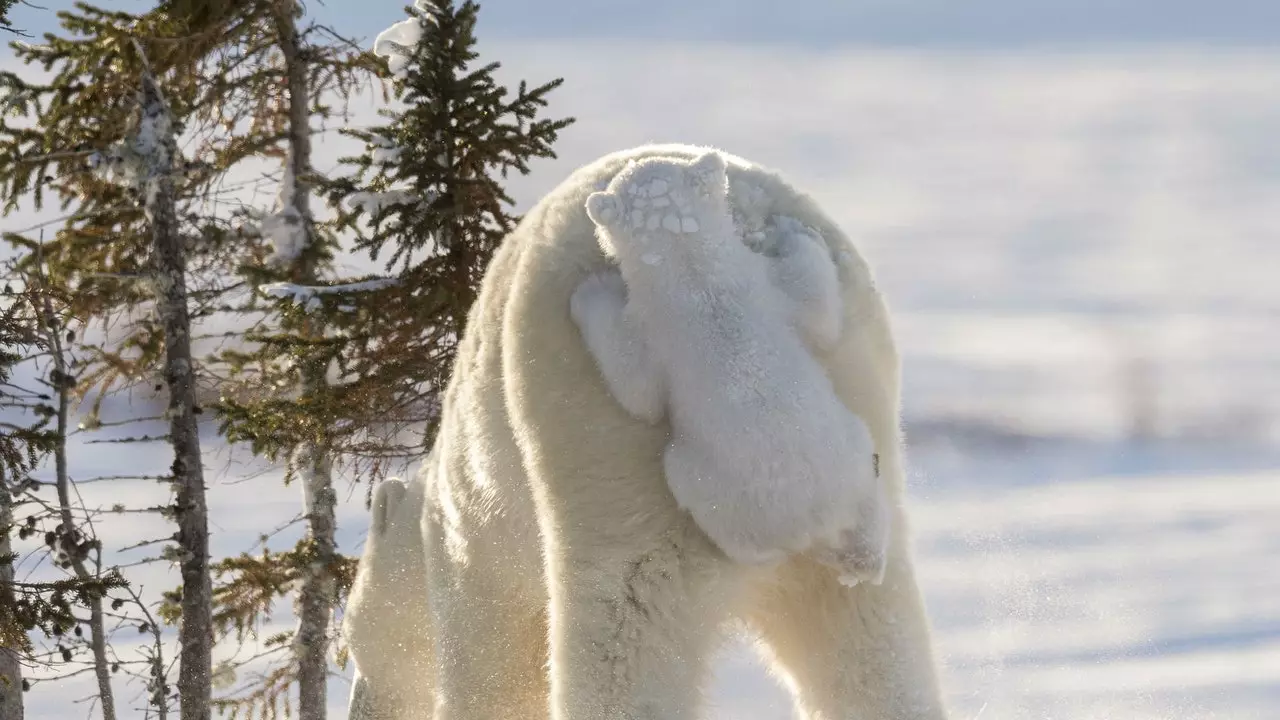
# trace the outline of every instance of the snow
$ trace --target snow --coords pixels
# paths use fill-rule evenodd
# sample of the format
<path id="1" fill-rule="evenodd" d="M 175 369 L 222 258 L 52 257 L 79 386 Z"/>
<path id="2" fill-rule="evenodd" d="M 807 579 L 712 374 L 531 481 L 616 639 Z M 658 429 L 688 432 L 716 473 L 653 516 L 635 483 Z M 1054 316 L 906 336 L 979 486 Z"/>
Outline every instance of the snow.
<path id="1" fill-rule="evenodd" d="M 286 266 L 294 262 L 307 247 L 308 237 L 305 219 L 301 215 L 294 204 L 296 192 L 296 180 L 294 176 L 292 157 L 288 156 L 285 161 L 281 179 L 277 211 L 261 219 L 256 230 L 271 243 L 272 253 L 268 259 L 268 264 L 278 266 Z"/>
<path id="2" fill-rule="evenodd" d="M 953 432 L 942 437 L 907 431 L 923 438 L 912 447 L 911 507 L 919 570 L 944 663 L 943 678 L 956 720 L 1023 720 L 1030 717 L 1051 720 L 1197 720 L 1219 717 L 1235 720 L 1270 720 L 1280 697 L 1280 588 L 1280 543 L 1274 520 L 1280 513 L 1280 450 L 1181 443 L 1112 443 L 1046 438 L 1012 441 Z M 282 486 L 279 469 L 246 481 L 261 465 L 217 447 L 207 432 L 214 552 L 225 555 L 251 549 L 260 533 L 297 514 L 297 491 Z M 753 656 L 746 637 L 728 646 L 718 662 L 707 717 L 713 720 L 785 720 L 791 717 L 788 697 Z M 162 451 L 135 446 L 99 445 L 73 448 L 73 469 L 83 477 L 127 472 L 163 474 L 171 459 Z M 80 486 L 90 505 L 152 501 L 164 495 L 152 481 L 117 481 Z M 159 518 L 148 515 L 98 521 L 108 548 L 172 532 Z M 65 718 L 65 698 L 82 696 L 93 680 L 87 677 L 29 693 L 31 720 Z M 339 486 L 339 544 L 346 552 L 358 552 L 367 519 L 360 490 L 349 494 Z M 130 571 L 150 597 L 175 583 L 177 575 L 156 566 Z M 331 717 L 345 718 L 347 681 L 337 677 L 330 684 Z M 293 627 L 291 615 L 283 605 L 262 635 Z M 123 398 L 103 408 L 106 418 L 128 409 Z M 120 653 L 131 658 L 138 645 L 126 634 Z M 123 706 L 141 688 L 127 685 L 120 693 Z M 298 537 L 287 531 L 271 544 L 281 548 Z M 130 433 L 109 429 L 90 438 Z M 129 561 L 140 553 L 115 554 Z"/>
<path id="3" fill-rule="evenodd" d="M 1212 717 L 1264 720 L 1280 700 L 1280 575 L 1261 570 L 1280 563 L 1274 519 L 1280 511 L 1274 468 L 1218 475 L 1140 473 L 1094 478 L 1044 472 L 1039 466 L 1055 460 L 1053 452 L 1019 453 L 1020 484 L 1006 488 L 976 487 L 972 477 L 956 477 L 944 470 L 947 452 L 935 447 L 920 449 L 913 455 L 926 480 L 914 484 L 912 508 L 918 564 L 944 664 L 944 679 L 954 718 L 986 720 L 1120 718 L 1127 720 L 1189 720 Z M 761 680 L 764 669 L 741 644 L 728 651 L 718 677 L 716 720 L 735 718 L 778 720 L 791 717 L 783 689 Z M 991 471 L 1010 458 L 997 446 L 978 443 L 960 448 L 976 472 Z M 1280 467 L 1274 455 L 1258 462 L 1268 468 Z"/>
<path id="4" fill-rule="evenodd" d="M 410 18 L 394 24 L 376 37 L 373 48 L 376 55 L 387 56 L 398 54 L 403 54 L 407 51 L 411 52 L 420 40 L 423 32 L 422 25 L 418 18 Z"/>
<path id="5" fill-rule="evenodd" d="M 359 191 L 346 196 L 345 201 L 351 209 L 369 216 L 366 220 L 367 224 L 372 227 L 377 216 L 389 207 L 400 205 L 412 205 L 420 202 L 427 203 L 431 202 L 431 196 L 422 197 L 413 191 L 402 189 L 395 189 L 381 192 Z"/>
<path id="6" fill-rule="evenodd" d="M 86 159 L 86 165 L 99 177 L 108 182 L 115 183 L 132 188 L 139 188 L 142 182 L 145 172 L 141 159 L 128 150 L 127 146 L 120 144 L 103 151 L 92 152 Z"/>
<path id="7" fill-rule="evenodd" d="M 127 139 L 128 151 L 125 155 L 126 166 L 125 173 L 136 186 L 140 183 L 144 192 L 146 206 L 148 214 L 153 212 L 162 189 L 160 180 L 173 171 L 176 159 L 170 155 L 176 147 L 176 141 L 172 115 L 159 87 L 154 85 L 151 93 L 139 93 L 140 111 L 138 125 L 132 137 Z M 135 158 L 142 172 L 135 167 L 130 169 L 130 158 Z M 152 281 L 159 282 L 163 277 L 157 276 Z M 176 198 L 169 198 L 170 203 Z"/>
<path id="8" fill-rule="evenodd" d="M 319 295 L 346 294 L 379 290 L 395 284 L 394 279 L 375 279 L 355 283 L 321 286 L 310 286 L 284 282 L 265 284 L 258 287 L 259 292 L 269 297 L 284 299 L 301 306 L 307 311 L 318 309 L 322 304 Z"/>
<path id="9" fill-rule="evenodd" d="M 403 152 L 403 148 L 399 147 L 391 139 L 375 136 L 372 141 L 373 149 L 371 156 L 372 162 L 376 164 L 390 164 L 395 163 Z"/>
<path id="10" fill-rule="evenodd" d="M 374 44 L 374 55 L 387 58 L 389 71 L 395 76 L 401 78 L 407 77 L 407 67 L 412 58 L 413 51 L 422 36 L 422 21 L 417 18 L 411 18 L 395 24 L 378 35 Z"/>
<path id="11" fill-rule="evenodd" d="M 142 106 L 138 123 L 132 134 L 123 141 L 104 149 L 90 153 L 85 160 L 87 167 L 104 180 L 138 190 L 145 190 L 149 198 L 155 190 L 154 180 L 162 175 L 162 170 L 169 168 L 171 160 L 166 142 L 173 132 L 172 118 L 157 89 L 157 102 L 143 105 L 145 97 L 140 93 L 137 100 Z"/>
<path id="12" fill-rule="evenodd" d="M 439 10 L 437 6 L 428 0 L 415 0 L 413 5 L 415 16 L 397 23 L 378 34 L 374 41 L 373 50 L 375 55 L 387 58 L 389 71 L 396 77 L 401 78 L 407 77 L 407 68 L 416 47 L 422 39 L 424 22 L 434 24 Z"/>

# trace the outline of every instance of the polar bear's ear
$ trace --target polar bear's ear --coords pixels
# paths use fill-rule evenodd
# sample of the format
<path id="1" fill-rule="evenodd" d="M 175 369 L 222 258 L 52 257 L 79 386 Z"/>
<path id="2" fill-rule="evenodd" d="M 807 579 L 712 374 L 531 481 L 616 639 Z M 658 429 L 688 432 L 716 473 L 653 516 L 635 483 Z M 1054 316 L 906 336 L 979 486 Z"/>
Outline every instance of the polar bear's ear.
<path id="1" fill-rule="evenodd" d="M 594 192 L 586 199 L 586 211 L 593 223 L 601 227 L 607 227 L 613 224 L 620 215 L 620 205 L 616 196 L 608 192 Z"/>
<path id="2" fill-rule="evenodd" d="M 723 157 L 715 151 L 710 151 L 696 158 L 689 167 L 689 173 L 695 183 L 706 190 L 719 194 L 724 194 L 727 189 L 727 166 Z"/>
<path id="3" fill-rule="evenodd" d="M 405 483 L 399 479 L 391 478 L 379 484 L 375 491 L 372 505 L 370 534 L 380 536 L 384 534 L 389 524 L 391 515 L 404 497 L 407 491 Z"/>

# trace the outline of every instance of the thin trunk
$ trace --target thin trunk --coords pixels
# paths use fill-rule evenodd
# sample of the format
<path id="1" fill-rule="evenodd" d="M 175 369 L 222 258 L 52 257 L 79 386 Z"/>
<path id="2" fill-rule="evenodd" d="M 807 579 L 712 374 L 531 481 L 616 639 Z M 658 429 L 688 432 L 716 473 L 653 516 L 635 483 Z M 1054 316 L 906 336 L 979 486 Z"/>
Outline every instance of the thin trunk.
<path id="1" fill-rule="evenodd" d="M 62 531 L 60 535 L 61 549 L 67 558 L 77 579 L 83 582 L 99 579 L 99 572 L 90 571 L 77 550 L 75 536 L 77 528 L 73 510 L 67 453 L 67 441 L 69 425 L 71 371 L 67 364 L 60 328 L 48 292 L 42 292 L 40 327 L 48 342 L 56 375 L 52 378 L 57 394 L 55 461 L 56 488 Z M 117 720 L 107 648 L 102 598 L 94 594 L 88 601 L 90 616 L 90 643 L 103 720 Z"/>
<path id="2" fill-rule="evenodd" d="M 16 648 L 0 647 L 0 720 L 22 720 L 24 716 L 23 682 L 21 660 Z M 4 470 L 0 466 L 0 606 L 14 607 L 15 601 L 12 584 L 14 577 L 12 560 L 8 558 L 12 552 L 10 534 L 13 524 L 13 498 Z"/>
<path id="3" fill-rule="evenodd" d="M 334 539 L 336 524 L 335 512 L 336 496 L 333 490 L 330 462 L 323 452 L 311 445 L 304 445 L 295 456 L 296 466 L 300 472 L 313 555 L 308 567 L 304 570 L 298 603 L 299 624 L 295 645 L 298 665 L 299 717 L 303 720 L 323 720 L 327 714 L 326 689 L 330 618 L 333 612 L 334 584 L 331 568 L 336 549 Z"/>
<path id="4" fill-rule="evenodd" d="M 161 627 L 136 591 L 132 588 L 126 588 L 134 603 L 145 619 L 152 637 L 152 646 L 147 655 L 150 678 L 148 683 L 149 703 L 156 712 L 156 720 L 167 720 L 168 714 L 169 687 L 164 654 L 164 647 Z"/>
<path id="5" fill-rule="evenodd" d="M 165 353 L 165 377 L 169 391 L 168 410 L 170 439 L 175 457 L 172 467 L 181 562 L 182 589 L 178 691 L 181 720 L 210 720 L 211 705 L 212 593 L 209 571 L 208 512 L 197 423 L 184 252 L 175 205 L 174 165 L 177 152 L 171 114 L 149 70 L 143 76 L 143 117 L 138 136 L 146 164 L 146 211 L 151 224 L 154 292 L 158 315 L 164 331 Z"/>
<path id="6" fill-rule="evenodd" d="M 310 563 L 303 573 L 298 602 L 298 628 L 294 649 L 298 670 L 300 720 L 325 720 L 327 713 L 327 670 L 330 623 L 335 597 L 332 569 L 336 551 L 336 495 L 333 488 L 331 460 L 327 448 L 310 443 L 299 448 L 294 457 L 294 466 L 300 475 L 312 554 Z M 284 61 L 289 92 L 288 168 L 284 176 L 293 186 L 284 188 L 282 196 L 293 208 L 305 234 L 308 248 L 315 238 L 310 203 L 311 150 L 308 100 L 310 95 L 307 62 L 301 47 L 294 16 L 295 3 L 291 0 L 277 0 L 273 7 L 278 40 Z M 305 250 L 292 264 L 294 282 L 310 285 L 318 280 L 315 264 Z M 309 395 L 323 394 L 327 381 L 324 367 L 308 367 L 303 374 L 303 391 Z M 318 322 L 310 329 L 315 335 L 323 334 L 323 326 Z"/>
<path id="7" fill-rule="evenodd" d="M 291 201 L 303 223 L 309 242 L 314 231 L 310 207 L 311 135 L 309 122 L 310 116 L 308 101 L 310 90 L 307 73 L 308 67 L 300 42 L 293 14 L 295 4 L 293 0 L 277 0 L 274 6 L 274 17 L 280 49 L 283 55 L 289 93 L 289 121 L 288 140 L 290 152 L 291 173 L 295 187 Z M 309 262 L 303 272 L 310 274 L 314 272 Z"/>

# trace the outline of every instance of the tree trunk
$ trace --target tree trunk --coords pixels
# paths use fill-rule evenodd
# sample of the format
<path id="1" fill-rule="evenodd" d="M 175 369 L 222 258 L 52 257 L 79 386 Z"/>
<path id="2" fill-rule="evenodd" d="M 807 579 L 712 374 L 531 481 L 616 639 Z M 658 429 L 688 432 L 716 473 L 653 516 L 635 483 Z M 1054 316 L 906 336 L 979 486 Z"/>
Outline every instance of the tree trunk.
<path id="1" fill-rule="evenodd" d="M 327 670 L 330 622 L 335 598 L 335 581 L 332 570 L 336 552 L 335 494 L 328 448 L 310 442 L 298 448 L 292 459 L 302 485 L 311 554 L 310 562 L 303 573 L 297 606 L 298 627 L 294 648 L 298 671 L 299 714 L 300 720 L 324 720 L 327 715 Z M 273 7 L 278 40 L 284 61 L 289 92 L 288 161 L 284 182 L 293 186 L 282 188 L 281 199 L 292 206 L 305 234 L 307 246 L 314 241 L 314 226 L 310 206 L 311 140 L 308 65 L 301 47 L 295 22 L 293 0 L 277 0 Z M 291 281 L 305 285 L 315 284 L 318 279 L 315 263 L 305 251 L 291 263 Z M 311 396 L 323 395 L 327 382 L 325 367 L 306 367 L 302 380 L 304 394 Z M 313 322 L 311 334 L 323 335 L 323 323 Z"/>
<path id="2" fill-rule="evenodd" d="M 146 211 L 151 224 L 155 297 L 165 341 L 165 377 L 169 390 L 168 410 L 170 439 L 175 457 L 172 469 L 181 560 L 182 590 L 178 689 L 181 720 L 210 720 L 212 628 L 208 538 L 208 514 L 196 413 L 183 242 L 179 232 L 173 174 L 177 152 L 171 115 L 153 77 L 148 72 L 143 79 L 143 118 L 139 136 L 146 164 Z M 153 144 L 145 146 L 142 139 L 149 139 Z"/>
<path id="3" fill-rule="evenodd" d="M 3 467 L 0 465 L 0 606 L 14 607 L 15 599 L 12 584 L 14 578 L 13 563 L 9 557 L 12 552 L 10 534 L 13 524 L 13 497 Z M 20 657 L 16 648 L 0 647 L 0 720 L 22 720 L 24 716 L 23 678 Z"/>
<path id="4" fill-rule="evenodd" d="M 299 716 L 302 720 L 324 720 L 327 707 L 326 694 L 329 622 L 333 609 L 335 583 L 331 570 L 336 550 L 334 538 L 336 526 L 335 511 L 336 495 L 333 489 L 330 462 L 321 449 L 305 444 L 295 455 L 295 463 L 303 484 L 304 502 L 312 553 L 309 565 L 304 572 L 298 602 L 298 632 L 294 646 L 298 664 Z"/>
<path id="5" fill-rule="evenodd" d="M 57 394 L 56 437 L 54 452 L 57 497 L 62 531 L 59 535 L 61 550 L 67 557 L 76 578 L 82 582 L 98 579 L 101 570 L 91 571 L 77 551 L 75 537 L 77 526 L 74 516 L 66 446 L 69 426 L 71 371 L 67 364 L 60 327 L 47 292 L 42 292 L 40 327 L 49 345 L 55 373 L 52 379 Z M 103 720 L 117 720 L 111 679 L 110 662 L 107 657 L 107 648 L 102 597 L 95 595 L 88 600 L 91 649 Z"/>

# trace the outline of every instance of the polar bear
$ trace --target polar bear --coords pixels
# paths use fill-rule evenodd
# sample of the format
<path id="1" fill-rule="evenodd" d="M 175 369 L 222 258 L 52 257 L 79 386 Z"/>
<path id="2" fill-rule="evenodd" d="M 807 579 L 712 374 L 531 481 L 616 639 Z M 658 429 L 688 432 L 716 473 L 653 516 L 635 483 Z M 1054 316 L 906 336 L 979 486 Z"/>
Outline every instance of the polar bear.
<path id="1" fill-rule="evenodd" d="M 374 492 L 366 543 L 343 616 L 343 634 L 356 669 L 349 709 L 349 720 L 430 720 L 433 700 L 430 679 L 434 675 L 433 641 L 426 592 L 426 567 L 421 525 L 424 484 L 416 480 L 406 482 L 393 478 L 379 484 Z M 415 678 L 411 683 L 402 682 L 405 676 Z"/>
<path id="2" fill-rule="evenodd" d="M 899 367 L 887 310 L 854 246 L 813 201 L 772 172 L 725 153 L 729 206 L 745 244 L 769 257 L 783 254 L 780 238 L 801 225 L 829 249 L 841 292 L 838 332 L 814 353 L 839 399 L 869 428 L 893 515 L 883 583 L 840 584 L 838 571 L 803 552 L 764 567 L 735 561 L 713 542 L 671 492 L 662 465 L 670 424 L 637 418 L 615 399 L 570 312 L 571 296 L 588 276 L 612 269 L 616 262 L 602 251 L 585 203 L 634 161 L 664 157 L 690 163 L 707 149 L 661 144 L 608 155 L 578 170 L 530 211 L 502 244 L 491 263 L 469 316 L 442 408 L 441 427 L 420 476 L 425 494 L 421 520 L 432 671 L 402 673 L 396 690 L 364 682 L 365 702 L 378 706 L 381 693 L 430 693 L 427 711 L 436 720 L 550 717 L 554 720 L 691 720 L 699 716 L 711 658 L 735 620 L 755 630 L 773 666 L 793 692 L 799 713 L 806 719 L 943 720 L 946 716 L 938 688 L 929 625 L 912 566 L 903 501 L 903 461 L 898 428 Z M 408 623 L 407 634 L 424 632 L 423 625 Z"/>
<path id="3" fill-rule="evenodd" d="M 587 196 L 586 210 L 596 227 L 604 253 L 616 259 L 621 270 L 589 276 L 571 296 L 570 310 L 612 393 L 632 415 L 655 423 L 668 413 L 672 436 L 663 456 L 666 478 L 677 502 L 732 560 L 748 564 L 770 563 L 816 547 L 819 560 L 835 559 L 845 584 L 883 579 L 891 509 L 875 470 L 875 452 L 867 425 L 843 405 L 809 347 L 826 347 L 838 339 L 839 282 L 827 246 L 811 239 L 792 240 L 787 252 L 771 259 L 749 249 L 734 226 L 727 195 L 727 166 L 721 156 L 711 151 L 689 163 L 662 157 L 637 160 L 613 178 L 606 190 Z"/>

